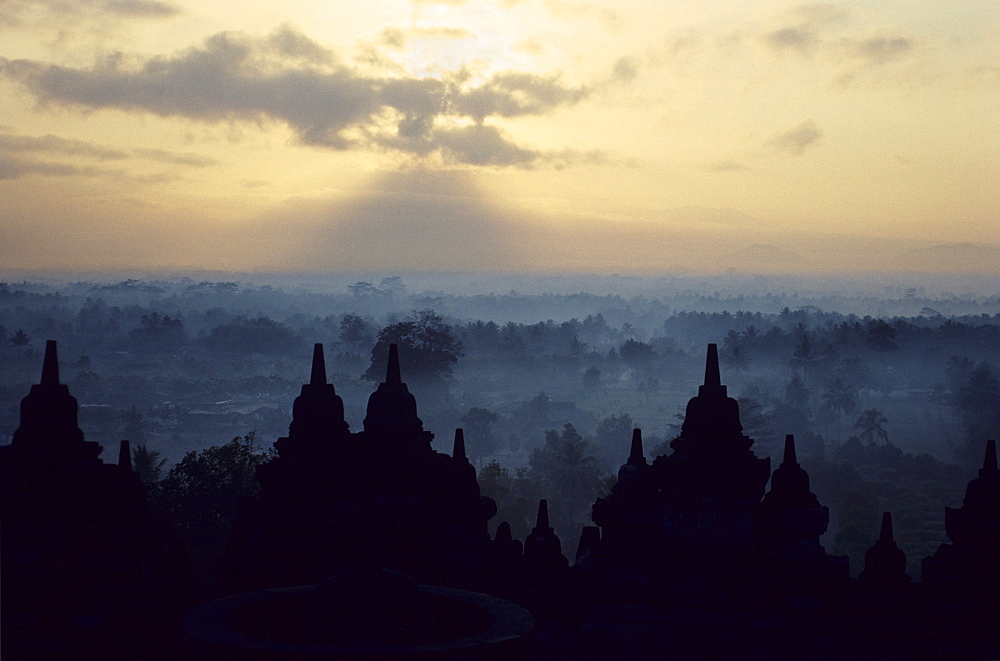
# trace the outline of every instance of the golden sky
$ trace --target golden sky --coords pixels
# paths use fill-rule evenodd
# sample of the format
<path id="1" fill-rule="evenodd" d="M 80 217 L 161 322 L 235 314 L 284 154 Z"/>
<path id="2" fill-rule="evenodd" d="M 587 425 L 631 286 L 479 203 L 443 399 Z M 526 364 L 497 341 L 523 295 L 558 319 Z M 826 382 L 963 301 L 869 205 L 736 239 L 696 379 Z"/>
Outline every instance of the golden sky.
<path id="1" fill-rule="evenodd" d="M 0 12 L 0 268 L 182 268 L 243 269 L 651 272 L 741 270 L 771 272 L 894 270 L 1000 272 L 1000 4 L 992 0 L 887 0 L 841 3 L 512 0 L 244 0 L 2 0 Z"/>

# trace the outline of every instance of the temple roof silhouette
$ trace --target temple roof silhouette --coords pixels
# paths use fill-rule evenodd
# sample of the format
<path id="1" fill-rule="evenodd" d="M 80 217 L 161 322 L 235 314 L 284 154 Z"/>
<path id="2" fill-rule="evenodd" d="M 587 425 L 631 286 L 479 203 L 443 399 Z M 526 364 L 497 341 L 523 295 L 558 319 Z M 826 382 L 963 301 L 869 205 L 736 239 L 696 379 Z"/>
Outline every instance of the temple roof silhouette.
<path id="1" fill-rule="evenodd" d="M 378 388 L 369 398 L 366 416 L 363 423 L 365 431 L 395 434 L 410 434 L 423 432 L 423 423 L 417 415 L 417 407 L 415 398 L 409 391 L 406 384 L 402 381 L 399 360 L 398 346 L 394 343 L 389 346 L 385 381 L 379 384 Z"/>

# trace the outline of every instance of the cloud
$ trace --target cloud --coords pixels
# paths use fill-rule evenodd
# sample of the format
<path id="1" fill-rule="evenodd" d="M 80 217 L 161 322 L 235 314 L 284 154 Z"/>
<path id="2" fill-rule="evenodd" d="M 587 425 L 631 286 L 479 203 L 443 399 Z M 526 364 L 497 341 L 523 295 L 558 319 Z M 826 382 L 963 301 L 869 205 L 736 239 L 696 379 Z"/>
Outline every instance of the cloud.
<path id="1" fill-rule="evenodd" d="M 903 61 L 914 53 L 916 44 L 912 38 L 899 36 L 873 36 L 865 38 L 843 38 L 836 45 L 836 53 L 844 65 L 836 80 L 843 87 L 849 86 L 865 73 Z"/>
<path id="2" fill-rule="evenodd" d="M 543 114 L 556 107 L 564 105 L 572 105 L 587 97 L 589 91 L 585 88 L 571 88 L 563 86 L 556 77 L 543 77 L 528 73 L 514 72 L 508 72 L 495 75 L 483 85 L 456 96 L 453 102 L 456 110 L 461 114 L 481 121 L 488 116 L 511 117 Z"/>
<path id="3" fill-rule="evenodd" d="M 841 43 L 844 48 L 853 58 L 864 61 L 873 65 L 880 65 L 899 58 L 910 52 L 913 47 L 913 41 L 905 37 L 872 37 L 864 39 L 844 39 Z"/>
<path id="4" fill-rule="evenodd" d="M 843 6 L 826 3 L 808 3 L 791 8 L 787 13 L 790 18 L 800 20 L 808 24 L 818 26 L 831 24 L 845 19 L 850 16 L 850 11 Z"/>
<path id="5" fill-rule="evenodd" d="M 394 27 L 386 28 L 381 34 L 381 42 L 395 49 L 402 49 L 413 39 L 432 39 L 455 40 L 474 39 L 476 35 L 464 28 L 440 26 L 442 27 L 425 27 L 405 29 Z"/>
<path id="6" fill-rule="evenodd" d="M 79 175 L 92 177 L 105 175 L 129 179 L 142 183 L 159 183 L 178 179 L 177 175 L 166 173 L 147 175 L 127 175 L 121 170 L 111 170 L 99 167 L 21 157 L 25 154 L 48 154 L 60 157 L 95 159 L 99 162 L 135 158 L 174 165 L 194 167 L 204 167 L 216 164 L 216 160 L 193 153 L 182 153 L 159 149 L 136 148 L 126 151 L 90 142 L 48 134 L 41 136 L 32 136 L 10 133 L 7 127 L 0 127 L 0 179 L 17 179 L 30 174 L 46 176 L 70 176 Z"/>
<path id="7" fill-rule="evenodd" d="M 159 149 L 135 149 L 134 152 L 137 156 L 158 162 L 196 167 L 205 167 L 217 164 L 218 160 L 192 153 L 182 153 Z"/>
<path id="8" fill-rule="evenodd" d="M 801 155 L 807 147 L 816 143 L 822 135 L 821 129 L 811 120 L 806 120 L 796 127 L 788 131 L 776 134 L 765 143 L 765 147 L 769 150 L 776 153 L 784 153 L 794 155 Z"/>
<path id="9" fill-rule="evenodd" d="M 544 114 L 583 101 L 589 94 L 588 88 L 567 86 L 557 78 L 515 71 L 501 72 L 475 85 L 458 75 L 448 79 L 363 74 L 337 61 L 333 53 L 286 27 L 261 40 L 240 33 L 224 32 L 209 37 L 202 45 L 175 54 L 136 60 L 117 53 L 88 68 L 72 68 L 31 60 L 0 60 L 0 76 L 21 83 L 40 103 L 93 110 L 110 109 L 209 122 L 277 120 L 289 125 L 304 144 L 336 149 L 388 148 L 421 157 L 436 152 L 469 165 L 513 165 L 525 167 L 542 160 L 542 153 L 514 145 L 485 121 L 491 118 L 509 118 Z"/>
<path id="10" fill-rule="evenodd" d="M 36 174 L 50 176 L 98 176 L 106 173 L 106 171 L 91 167 L 83 167 L 61 163 L 39 162 L 8 157 L 0 154 L 0 180 L 10 180 L 19 179 L 27 175 Z"/>
<path id="11" fill-rule="evenodd" d="M 793 7 L 784 13 L 782 20 L 786 24 L 781 27 L 765 33 L 762 37 L 763 42 L 775 51 L 793 51 L 803 55 L 812 55 L 822 43 L 821 33 L 832 24 L 846 18 L 850 13 L 841 7 L 824 3 L 810 3 Z"/>
<path id="12" fill-rule="evenodd" d="M 42 136 L 29 136 L 0 133 L 0 152 L 52 152 L 70 155 L 80 155 L 92 157 L 102 160 L 113 159 L 121 159 L 126 157 L 126 153 L 81 140 L 64 138 L 50 134 Z"/>
<path id="13" fill-rule="evenodd" d="M 798 26 L 782 28 L 765 34 L 763 38 L 766 44 L 776 51 L 793 50 L 803 54 L 810 54 L 814 52 L 819 42 L 819 37 L 811 26 L 804 24 Z"/>
<path id="14" fill-rule="evenodd" d="M 180 7 L 171 3 L 158 0 L 1 0 L 0 5 L 0 25 L 19 26 L 29 22 L 35 25 L 39 20 L 46 22 L 54 20 L 64 24 L 82 19 L 159 19 L 172 17 L 181 13 Z"/>
<path id="15" fill-rule="evenodd" d="M 618 28 L 621 23 L 621 17 L 617 11 L 586 2 L 561 0 L 546 0 L 545 5 L 551 15 L 557 18 L 583 18 L 594 19 L 612 28 Z"/>
<path id="16" fill-rule="evenodd" d="M 750 171 L 749 167 L 743 163 L 733 160 L 726 159 L 712 164 L 708 167 L 709 171 L 716 172 L 731 172 Z"/>
<path id="17" fill-rule="evenodd" d="M 439 132 L 438 140 L 447 153 L 458 162 L 483 166 L 516 166 L 527 167 L 539 158 L 539 153 L 519 147 L 504 138 L 496 127 L 485 125 L 473 125 Z"/>
<path id="18" fill-rule="evenodd" d="M 169 17 L 180 13 L 179 8 L 172 4 L 155 0 L 106 0 L 101 4 L 106 12 L 127 16 L 146 17 Z"/>

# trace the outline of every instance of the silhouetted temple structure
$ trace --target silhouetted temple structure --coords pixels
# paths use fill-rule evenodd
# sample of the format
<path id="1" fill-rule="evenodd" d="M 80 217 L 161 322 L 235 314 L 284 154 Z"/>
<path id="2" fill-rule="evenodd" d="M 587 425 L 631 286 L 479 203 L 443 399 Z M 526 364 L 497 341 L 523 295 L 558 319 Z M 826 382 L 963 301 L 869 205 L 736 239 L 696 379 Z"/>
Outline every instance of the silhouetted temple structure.
<path id="1" fill-rule="evenodd" d="M 155 520 L 149 511 L 144 487 L 133 469 L 127 440 L 119 448 L 119 464 L 105 464 L 99 458 L 102 448 L 98 443 L 86 441 L 77 423 L 78 405 L 65 384 L 60 383 L 56 342 L 47 341 L 41 378 L 20 404 L 20 423 L 9 446 L 0 447 L 0 527 L 2 534 L 2 624 L 5 658 L 100 658 L 113 655 L 134 656 L 160 633 L 166 615 L 183 588 L 187 574 L 186 555 L 172 528 Z M 101 645 L 92 653 L 83 651 L 87 645 Z"/>
<path id="2" fill-rule="evenodd" d="M 781 464 L 773 472 L 743 432 L 738 404 L 722 385 L 716 345 L 708 346 L 704 382 L 687 405 L 685 420 L 669 454 L 647 460 L 638 428 L 611 494 L 595 503 L 571 565 L 561 542 L 578 532 L 552 529 L 546 499 L 539 502 L 535 526 L 522 544 L 503 521 L 491 541 L 486 531 L 496 503 L 481 495 L 461 430 L 456 430 L 452 455 L 435 452 L 402 376 L 398 349 L 390 347 L 385 379 L 369 399 L 363 431 L 349 430 L 342 400 L 327 380 L 322 345 L 315 345 L 310 378 L 294 402 L 288 436 L 276 440 L 277 457 L 258 467 L 259 496 L 240 502 L 222 569 L 228 597 L 192 609 L 185 625 L 191 639 L 168 627 L 176 618 L 162 618 L 155 658 L 345 658 L 364 653 L 400 658 L 724 658 L 811 659 L 996 657 L 1000 652 L 1000 484 L 995 441 L 988 441 L 983 467 L 970 483 L 962 508 L 945 510 L 949 542 L 924 561 L 923 583 L 912 584 L 887 512 L 858 581 L 850 580 L 846 558 L 829 556 L 819 542 L 830 521 L 797 457 L 795 439 L 787 435 Z M 11 445 L 0 448 L 3 549 L 3 629 L 5 658 L 64 658 L 83 639 L 95 648 L 82 658 L 145 658 L 136 651 L 140 628 L 175 607 L 167 596 L 183 580 L 184 557 L 170 529 L 153 521 L 124 443 L 117 466 L 100 462 L 100 445 L 85 441 L 76 421 L 77 404 L 59 379 L 55 342 L 47 344 L 42 377 L 21 404 L 21 422 Z"/>
<path id="3" fill-rule="evenodd" d="M 260 498 L 243 503 L 234 528 L 227 565 L 230 586 L 248 588 L 315 583 L 337 573 L 343 563 L 362 553 L 371 554 L 385 567 L 434 584 L 468 584 L 483 573 L 493 556 L 486 522 L 496 513 L 496 503 L 480 494 L 475 471 L 466 457 L 460 430 L 456 435 L 453 457 L 432 450 L 433 434 L 423 429 L 414 398 L 402 380 L 397 346 L 391 345 L 385 379 L 369 399 L 363 432 L 351 433 L 344 419 L 343 403 L 326 377 L 322 346 L 315 345 L 311 378 L 295 401 L 289 435 L 275 443 L 279 456 L 259 467 Z"/>

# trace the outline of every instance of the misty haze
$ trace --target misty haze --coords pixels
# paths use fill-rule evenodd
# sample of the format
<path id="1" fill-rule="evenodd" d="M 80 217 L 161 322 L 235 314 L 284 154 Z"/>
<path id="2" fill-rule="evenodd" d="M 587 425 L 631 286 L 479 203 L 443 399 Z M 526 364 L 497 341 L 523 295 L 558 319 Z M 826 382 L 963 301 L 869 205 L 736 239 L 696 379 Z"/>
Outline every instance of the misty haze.
<path id="1" fill-rule="evenodd" d="M 207 3 L 190 0 L 7 0 L 0 5 L 0 623 L 4 659 L 694 659 L 1000 658 L 1000 142 L 998 2 L 658 3 L 647 0 L 435 0 Z"/>

